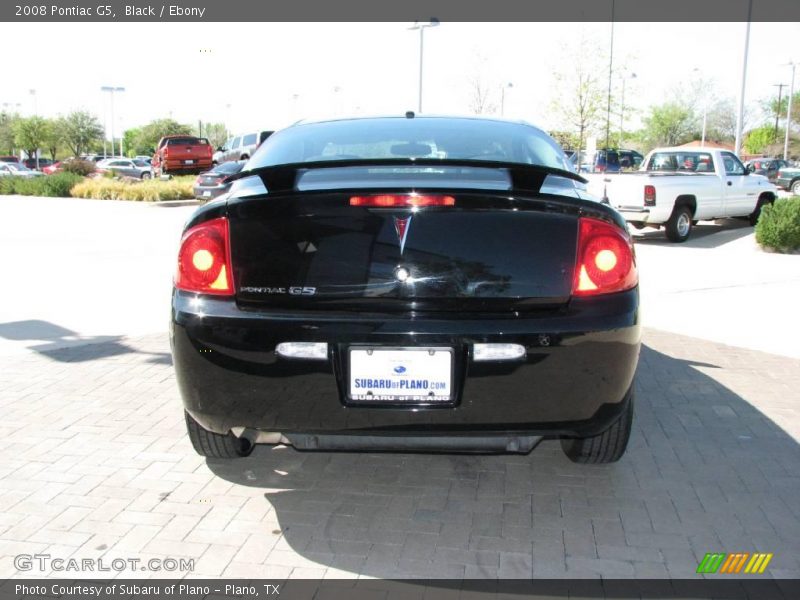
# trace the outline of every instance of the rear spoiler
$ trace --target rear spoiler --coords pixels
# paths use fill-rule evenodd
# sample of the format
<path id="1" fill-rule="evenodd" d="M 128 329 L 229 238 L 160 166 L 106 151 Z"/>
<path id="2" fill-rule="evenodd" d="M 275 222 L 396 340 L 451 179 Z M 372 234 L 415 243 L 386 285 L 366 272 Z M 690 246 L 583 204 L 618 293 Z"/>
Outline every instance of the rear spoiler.
<path id="1" fill-rule="evenodd" d="M 397 158 L 395 159 L 355 159 L 303 162 L 254 168 L 228 177 L 228 181 L 232 181 L 255 175 L 259 176 L 267 190 L 271 193 L 290 192 L 295 190 L 298 175 L 308 170 L 354 167 L 468 167 L 490 169 L 502 169 L 507 171 L 511 177 L 513 189 L 539 192 L 547 176 L 551 175 L 573 180 L 583 183 L 589 183 L 584 177 L 571 171 L 546 166 L 508 162 L 464 159 Z"/>

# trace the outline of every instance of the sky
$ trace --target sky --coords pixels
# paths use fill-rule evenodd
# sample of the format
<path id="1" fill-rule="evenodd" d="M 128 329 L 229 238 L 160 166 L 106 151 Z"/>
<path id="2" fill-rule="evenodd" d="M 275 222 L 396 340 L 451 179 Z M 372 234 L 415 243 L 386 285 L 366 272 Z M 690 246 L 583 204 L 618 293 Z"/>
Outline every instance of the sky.
<path id="1" fill-rule="evenodd" d="M 302 118 L 320 118 L 360 114 L 398 114 L 417 109 L 419 65 L 419 33 L 408 29 L 412 23 L 0 23 L 0 36 L 6 48 L 18 48 L 18 60 L 5 60 L 0 88 L 0 106 L 51 117 L 77 109 L 91 110 L 110 128 L 110 96 L 99 91 L 102 85 L 126 88 L 114 98 L 114 132 L 169 116 L 184 123 L 224 122 L 231 131 L 280 128 Z M 470 111 L 471 83 L 477 79 L 488 88 L 498 113 L 504 86 L 504 116 L 549 128 L 559 126 L 553 106 L 560 98 L 553 76 L 570 70 L 577 60 L 596 61 L 595 53 L 582 52 L 578 40 L 585 39 L 601 48 L 606 57 L 611 35 L 611 23 L 445 23 L 424 32 L 423 110 L 427 113 L 466 114 Z M 668 98 L 677 87 L 702 78 L 712 102 L 719 97 L 737 98 L 741 81 L 745 34 L 745 23 L 616 23 L 614 27 L 614 67 L 636 75 L 625 86 L 626 128 L 636 129 L 647 107 Z M 790 84 L 791 68 L 782 64 L 800 59 L 800 23 L 752 23 L 745 98 L 746 104 L 757 108 L 761 100 L 776 93 L 778 83 Z M 608 86 L 608 61 L 604 57 L 598 75 Z M 612 94 L 621 93 L 621 73 L 612 78 Z M 794 87 L 800 88 L 800 73 Z"/>

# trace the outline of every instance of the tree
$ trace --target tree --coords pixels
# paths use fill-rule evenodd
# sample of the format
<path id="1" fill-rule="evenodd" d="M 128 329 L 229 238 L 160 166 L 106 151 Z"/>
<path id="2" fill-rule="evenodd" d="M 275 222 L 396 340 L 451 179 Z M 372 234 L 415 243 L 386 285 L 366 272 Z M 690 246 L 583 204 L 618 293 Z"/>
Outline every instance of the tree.
<path id="1" fill-rule="evenodd" d="M 19 120 L 19 116 L 15 113 L 9 113 L 4 111 L 0 113 L 0 152 L 6 153 L 10 155 L 15 154 L 16 149 L 14 127 L 15 123 Z"/>
<path id="2" fill-rule="evenodd" d="M 226 142 L 229 137 L 229 133 L 223 123 L 210 123 L 205 125 L 204 132 L 205 137 L 209 140 L 210 144 L 215 148 L 222 146 Z"/>
<path id="3" fill-rule="evenodd" d="M 603 88 L 598 77 L 599 70 L 597 60 L 576 58 L 576 60 L 565 60 L 569 67 L 563 72 L 554 74 L 556 92 L 552 107 L 554 112 L 564 125 L 574 131 L 577 135 L 576 144 L 579 152 L 585 149 L 586 137 L 600 124 L 604 102 Z M 597 57 L 597 54 L 584 55 Z"/>
<path id="4" fill-rule="evenodd" d="M 496 112 L 496 105 L 490 101 L 491 86 L 485 82 L 482 76 L 477 72 L 472 78 L 470 82 L 470 94 L 469 109 L 474 114 L 488 114 Z"/>
<path id="5" fill-rule="evenodd" d="M 760 127 L 752 130 L 747 135 L 743 144 L 746 151 L 750 154 L 761 154 L 775 141 L 774 134 L 774 125 L 764 125 Z"/>
<path id="6" fill-rule="evenodd" d="M 54 162 L 62 143 L 62 133 L 59 120 L 47 119 L 46 122 L 46 128 L 43 143 L 43 147 L 51 156 L 51 158 Z"/>
<path id="7" fill-rule="evenodd" d="M 79 156 L 94 143 L 102 139 L 104 133 L 103 128 L 96 117 L 85 111 L 74 111 L 59 119 L 58 126 L 61 133 L 61 137 L 75 156 Z"/>
<path id="8" fill-rule="evenodd" d="M 140 128 L 138 136 L 134 138 L 133 145 L 139 154 L 152 154 L 161 138 L 168 135 L 193 135 L 193 130 L 190 125 L 182 124 L 172 119 L 158 119 Z"/>
<path id="9" fill-rule="evenodd" d="M 36 157 L 37 167 L 38 165 L 38 152 L 45 144 L 48 127 L 47 121 L 43 117 L 34 116 L 32 117 L 18 120 L 14 125 L 15 141 L 16 145 L 22 148 L 30 159 Z"/>
<path id="10" fill-rule="evenodd" d="M 650 114 L 643 119 L 645 125 L 639 135 L 647 147 L 665 146 L 675 146 L 692 140 L 697 130 L 697 117 L 691 106 L 683 104 L 676 100 L 671 100 L 659 105 L 650 107 Z"/>

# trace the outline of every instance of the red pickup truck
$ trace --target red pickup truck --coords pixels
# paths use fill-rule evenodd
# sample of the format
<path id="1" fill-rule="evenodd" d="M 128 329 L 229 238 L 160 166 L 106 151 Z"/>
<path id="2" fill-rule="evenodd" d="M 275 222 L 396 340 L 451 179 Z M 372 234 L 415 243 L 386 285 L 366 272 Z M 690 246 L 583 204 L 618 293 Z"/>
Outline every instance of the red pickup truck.
<path id="1" fill-rule="evenodd" d="M 196 174 L 210 169 L 212 165 L 212 159 L 213 149 L 206 138 L 182 135 L 174 135 L 161 138 L 151 164 L 157 175 L 178 174 Z"/>

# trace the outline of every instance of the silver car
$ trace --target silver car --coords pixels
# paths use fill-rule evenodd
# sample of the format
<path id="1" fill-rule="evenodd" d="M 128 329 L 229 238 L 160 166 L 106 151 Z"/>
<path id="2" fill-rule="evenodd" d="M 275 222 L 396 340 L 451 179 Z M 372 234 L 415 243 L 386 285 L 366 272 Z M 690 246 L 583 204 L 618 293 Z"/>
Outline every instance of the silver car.
<path id="1" fill-rule="evenodd" d="M 0 162 L 0 176 L 15 176 L 29 178 L 43 176 L 42 172 L 29 169 L 20 163 L 14 163 Z"/>
<path id="2" fill-rule="evenodd" d="M 230 139 L 221 147 L 217 149 L 213 156 L 212 164 L 221 164 L 225 162 L 236 160 L 246 160 L 250 158 L 255 151 L 274 131 L 260 130 L 258 131 L 244 134 Z"/>
<path id="3" fill-rule="evenodd" d="M 103 160 L 97 163 L 97 167 L 99 171 L 110 171 L 117 175 L 141 179 L 150 179 L 152 176 L 152 168 L 150 164 L 142 160 L 137 159 L 113 158 Z"/>

